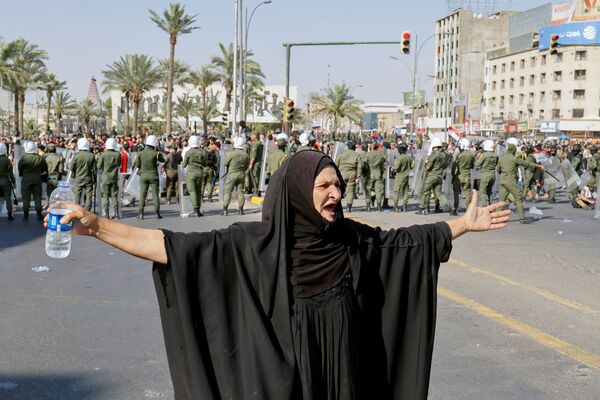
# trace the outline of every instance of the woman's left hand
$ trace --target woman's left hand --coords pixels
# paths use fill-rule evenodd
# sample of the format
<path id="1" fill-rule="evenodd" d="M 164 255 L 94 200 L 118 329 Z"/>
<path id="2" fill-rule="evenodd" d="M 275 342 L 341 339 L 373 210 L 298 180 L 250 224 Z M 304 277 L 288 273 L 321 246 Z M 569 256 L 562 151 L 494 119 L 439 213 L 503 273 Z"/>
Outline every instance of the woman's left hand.
<path id="1" fill-rule="evenodd" d="M 467 231 L 472 232 L 485 231 L 504 228 L 509 219 L 509 217 L 512 212 L 509 210 L 502 210 L 506 205 L 505 201 L 492 204 L 486 207 L 478 207 L 478 191 L 473 190 L 471 201 L 467 210 L 463 217 L 464 217 Z"/>

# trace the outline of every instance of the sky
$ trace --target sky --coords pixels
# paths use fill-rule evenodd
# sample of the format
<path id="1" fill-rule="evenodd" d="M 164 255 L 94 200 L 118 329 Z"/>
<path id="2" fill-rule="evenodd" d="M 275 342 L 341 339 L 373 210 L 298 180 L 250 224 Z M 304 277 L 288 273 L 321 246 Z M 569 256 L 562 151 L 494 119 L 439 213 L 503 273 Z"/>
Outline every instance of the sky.
<path id="1" fill-rule="evenodd" d="M 67 82 L 69 94 L 79 100 L 85 97 L 91 76 L 95 76 L 102 91 L 103 70 L 122 55 L 136 53 L 161 58 L 168 58 L 168 36 L 150 21 L 148 10 L 162 11 L 170 3 L 165 0 L 29 0 L 7 1 L 2 4 L 0 16 L 0 36 L 5 42 L 22 37 L 46 50 L 49 57 L 46 63 L 48 70 Z M 409 0 L 272 0 L 271 4 L 262 5 L 255 13 L 249 32 L 249 46 L 266 75 L 265 84 L 283 84 L 285 79 L 285 57 L 284 42 L 317 41 L 399 41 L 402 31 L 409 31 L 421 41 L 433 34 L 436 20 L 447 14 L 448 6 L 444 0 L 413 1 Z M 394 55 L 412 65 L 414 52 L 410 55 L 401 55 L 400 47 L 395 45 L 309 47 L 292 49 L 291 84 L 299 87 L 299 104 L 306 102 L 308 94 L 335 84 L 344 83 L 352 87 L 352 94 L 366 102 L 402 102 L 402 91 L 411 91 L 411 78 L 409 70 L 404 64 L 389 57 Z M 196 23 L 200 28 L 187 35 L 179 36 L 175 56 L 196 69 L 209 62 L 210 56 L 219 53 L 218 43 L 232 43 L 234 34 L 234 0 L 186 0 L 182 2 L 188 14 L 197 14 Z M 418 62 L 417 74 L 421 87 L 427 90 L 430 98 L 432 80 L 427 77 L 433 73 L 434 39 L 430 39 L 422 48 Z M 514 10 L 525 10 L 548 2 L 539 0 L 496 1 L 497 5 Z M 243 0 L 243 6 L 252 10 L 261 0 Z"/>

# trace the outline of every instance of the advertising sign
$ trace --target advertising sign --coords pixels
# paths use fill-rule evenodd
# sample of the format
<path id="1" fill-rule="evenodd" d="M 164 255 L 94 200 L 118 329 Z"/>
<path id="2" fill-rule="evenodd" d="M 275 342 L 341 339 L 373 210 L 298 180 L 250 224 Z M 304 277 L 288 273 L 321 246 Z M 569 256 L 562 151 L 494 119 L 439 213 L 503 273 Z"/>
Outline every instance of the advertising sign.
<path id="1" fill-rule="evenodd" d="M 552 22 L 551 20 L 552 25 L 558 25 L 570 22 L 573 16 L 575 10 L 576 2 L 575 0 L 571 0 L 566 2 L 558 4 L 552 6 Z"/>
<path id="2" fill-rule="evenodd" d="M 466 118 L 466 107 L 462 105 L 460 106 L 455 106 L 454 109 L 454 119 L 453 123 L 455 126 L 462 125 L 463 125 Z"/>
<path id="3" fill-rule="evenodd" d="M 413 98 L 413 92 L 404 92 L 403 95 L 404 101 L 404 105 L 410 107 L 414 105 L 415 106 L 424 105 L 426 102 L 426 91 L 422 90 L 423 91 L 419 91 L 415 92 L 414 101 Z"/>
<path id="4" fill-rule="evenodd" d="M 600 20 L 600 0 L 576 0 L 576 5 L 574 14 L 571 21 L 583 21 Z"/>
<path id="5" fill-rule="evenodd" d="M 550 39 L 553 34 L 559 34 L 559 45 L 593 45 L 600 44 L 600 21 L 591 21 L 587 22 L 580 22 L 557 25 L 541 28 L 540 33 L 539 50 L 542 51 L 548 49 L 550 44 Z"/>
<path id="6" fill-rule="evenodd" d="M 467 111 L 467 119 L 472 120 L 479 120 L 481 117 L 481 94 L 469 94 L 468 98 Z"/>
<path id="7" fill-rule="evenodd" d="M 552 133 L 559 132 L 560 130 L 560 122 L 558 121 L 541 121 L 540 124 L 540 132 L 545 133 Z"/>

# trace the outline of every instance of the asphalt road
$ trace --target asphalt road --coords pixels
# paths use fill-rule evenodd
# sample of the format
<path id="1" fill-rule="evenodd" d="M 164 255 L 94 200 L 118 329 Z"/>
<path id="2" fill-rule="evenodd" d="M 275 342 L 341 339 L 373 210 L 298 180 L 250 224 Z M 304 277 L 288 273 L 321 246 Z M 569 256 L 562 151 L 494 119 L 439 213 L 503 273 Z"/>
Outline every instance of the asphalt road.
<path id="1" fill-rule="evenodd" d="M 591 218 L 591 211 L 574 210 L 566 203 L 551 205 L 538 203 L 545 216 L 530 225 L 522 225 L 515 221 L 502 231 L 466 235 L 455 242 L 450 263 L 442 264 L 439 283 L 438 318 L 429 399 L 599 399 L 600 395 L 600 246 L 600 222 Z M 71 256 L 59 262 L 46 257 L 44 250 L 45 231 L 36 221 L 22 222 L 19 213 L 15 222 L 0 221 L 0 399 L 23 400 L 172 399 L 172 391 L 149 263 L 135 259 L 92 239 L 75 237 Z M 239 217 L 235 211 L 228 218 L 220 215 L 220 202 L 205 205 L 207 217 L 180 219 L 175 206 L 163 207 L 164 219 L 135 220 L 135 210 L 125 209 L 125 223 L 147 227 L 161 227 L 182 231 L 207 230 L 224 227 L 236 220 L 255 220 L 259 218 L 258 209 Z M 352 216 L 385 229 L 447 219 L 447 215 L 418 216 L 411 212 L 401 214 L 360 211 L 361 201 Z M 48 265 L 50 272 L 32 272 L 32 266 Z"/>

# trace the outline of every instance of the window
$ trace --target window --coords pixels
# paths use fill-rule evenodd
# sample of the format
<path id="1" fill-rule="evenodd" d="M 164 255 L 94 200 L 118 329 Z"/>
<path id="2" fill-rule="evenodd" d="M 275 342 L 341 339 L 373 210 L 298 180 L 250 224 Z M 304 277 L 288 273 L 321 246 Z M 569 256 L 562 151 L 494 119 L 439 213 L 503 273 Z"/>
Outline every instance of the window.
<path id="1" fill-rule="evenodd" d="M 540 102 L 546 101 L 545 100 L 545 91 L 541 91 L 540 94 Z"/>
<path id="2" fill-rule="evenodd" d="M 510 66 L 510 70 L 513 71 L 515 70 L 515 61 L 512 61 Z"/>
<path id="3" fill-rule="evenodd" d="M 552 119 L 560 119 L 561 115 L 560 114 L 560 109 L 552 109 Z"/>
<path id="4" fill-rule="evenodd" d="M 581 89 L 579 90 L 574 90 L 573 95 L 573 99 L 576 100 L 584 100 L 585 98 L 585 90 Z"/>
<path id="5" fill-rule="evenodd" d="M 555 100 L 560 100 L 561 98 L 561 91 L 559 90 L 554 90 L 552 95 L 552 99 Z"/>
<path id="6" fill-rule="evenodd" d="M 509 103 L 510 105 L 514 104 L 514 95 L 510 95 L 509 98 Z"/>
<path id="7" fill-rule="evenodd" d="M 563 53 L 558 53 L 553 55 L 553 59 L 555 63 L 559 63 L 562 62 L 563 58 Z"/>
<path id="8" fill-rule="evenodd" d="M 495 64 L 492 69 L 492 73 L 495 74 L 497 73 L 497 67 Z"/>
<path id="9" fill-rule="evenodd" d="M 529 93 L 528 98 L 528 103 L 533 103 L 534 101 L 534 93 Z"/>
<path id="10" fill-rule="evenodd" d="M 587 51 L 583 50 L 585 51 L 576 51 L 575 54 L 575 60 L 578 61 L 583 61 L 587 60 Z"/>
<path id="11" fill-rule="evenodd" d="M 543 120 L 544 118 L 544 110 L 542 109 L 543 110 L 539 110 L 539 120 Z"/>
<path id="12" fill-rule="evenodd" d="M 519 85 L 521 87 L 525 86 L 524 85 L 525 79 L 526 78 L 522 76 L 521 78 L 520 76 Z"/>
<path id="13" fill-rule="evenodd" d="M 582 108 L 578 109 L 573 109 L 572 112 L 572 118 L 583 118 L 584 114 L 584 109 L 580 109 Z"/>
<path id="14" fill-rule="evenodd" d="M 562 80 L 562 71 L 555 71 L 553 74 L 553 78 L 555 82 L 563 81 Z"/>
<path id="15" fill-rule="evenodd" d="M 586 70 L 575 70 L 574 77 L 575 80 L 586 80 Z"/>
<path id="16" fill-rule="evenodd" d="M 510 84 L 509 86 L 510 88 L 514 88 L 514 84 L 515 82 L 514 78 L 511 78 L 510 80 Z"/>
<path id="17" fill-rule="evenodd" d="M 529 79 L 529 83 L 530 85 L 534 85 L 535 83 L 535 75 L 530 75 Z"/>
<path id="18" fill-rule="evenodd" d="M 519 94 L 519 104 L 523 104 L 524 102 L 524 94 Z"/>
<path id="19" fill-rule="evenodd" d="M 546 82 L 546 73 L 541 73 L 540 76 L 540 83 L 542 83 L 542 84 Z"/>
<path id="20" fill-rule="evenodd" d="M 520 69 L 524 69 L 525 67 L 525 59 L 521 59 L 520 62 Z"/>
<path id="21" fill-rule="evenodd" d="M 531 57 L 530 60 L 530 67 L 535 67 L 536 63 L 536 57 Z"/>
<path id="22" fill-rule="evenodd" d="M 495 80 L 494 82 L 493 80 L 492 85 L 492 90 L 496 90 L 497 85 Z"/>
<path id="23" fill-rule="evenodd" d="M 542 55 L 541 60 L 541 65 L 546 65 L 546 61 L 547 57 L 546 55 Z"/>
<path id="24" fill-rule="evenodd" d="M 506 72 L 506 63 L 502 63 L 501 67 L 501 71 L 502 73 Z"/>
<path id="25" fill-rule="evenodd" d="M 505 89 L 505 80 L 503 80 L 505 79 L 501 80 L 501 84 L 500 85 L 501 89 Z"/>
<path id="26" fill-rule="evenodd" d="M 518 120 L 521 121 L 523 120 L 523 111 L 519 111 L 518 114 Z"/>

